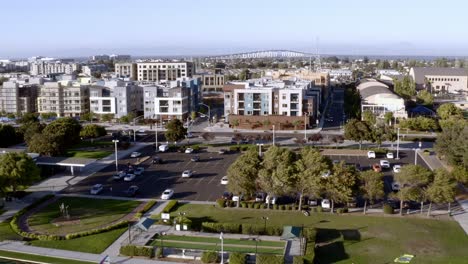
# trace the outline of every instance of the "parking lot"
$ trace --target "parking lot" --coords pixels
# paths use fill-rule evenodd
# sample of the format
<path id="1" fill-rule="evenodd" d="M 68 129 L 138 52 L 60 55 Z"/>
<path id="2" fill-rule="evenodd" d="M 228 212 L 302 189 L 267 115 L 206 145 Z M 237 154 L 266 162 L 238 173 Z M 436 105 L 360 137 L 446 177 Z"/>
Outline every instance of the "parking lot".
<path id="1" fill-rule="evenodd" d="M 115 164 L 110 165 L 101 171 L 68 188 L 63 191 L 65 193 L 74 193 L 89 194 L 90 187 L 96 184 L 103 184 L 105 187 L 101 193 L 102 195 L 125 196 L 124 191 L 128 189 L 131 185 L 136 185 L 140 188 L 136 198 L 160 198 L 161 194 L 164 190 L 169 188 L 175 191 L 173 199 L 205 201 L 213 201 L 220 197 L 225 190 L 225 186 L 220 184 L 221 178 L 226 175 L 227 168 L 237 157 L 238 153 L 228 153 L 224 154 L 212 153 L 202 151 L 198 153 L 188 154 L 175 152 L 155 153 L 153 148 L 148 146 L 140 151 L 143 154 L 138 158 L 142 160 L 146 157 L 150 157 L 139 165 L 145 168 L 145 172 L 141 176 L 137 176 L 132 182 L 126 182 L 122 180 L 113 180 L 112 176 L 115 172 Z M 133 164 L 137 161 L 137 158 L 123 157 L 119 162 L 119 170 L 126 168 L 128 163 Z M 181 178 L 183 170 L 192 170 L 193 174 L 190 178 Z M 152 157 L 159 156 L 165 162 L 162 164 L 152 164 Z M 193 155 L 197 155 L 201 158 L 197 163 L 190 160 Z"/>

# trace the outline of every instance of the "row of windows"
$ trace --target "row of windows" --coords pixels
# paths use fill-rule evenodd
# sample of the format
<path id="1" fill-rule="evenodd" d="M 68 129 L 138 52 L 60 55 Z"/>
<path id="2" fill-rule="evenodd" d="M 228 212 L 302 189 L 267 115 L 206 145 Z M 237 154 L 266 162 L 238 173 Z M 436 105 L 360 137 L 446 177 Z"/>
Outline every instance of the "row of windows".
<path id="1" fill-rule="evenodd" d="M 434 78 L 430 77 L 432 78 L 426 78 L 427 80 L 432 81 L 457 81 L 458 83 L 459 79 L 460 78 Z"/>
<path id="2" fill-rule="evenodd" d="M 144 69 L 148 68 L 159 69 L 166 69 L 166 66 L 167 66 L 168 69 L 182 68 L 186 68 L 186 66 L 184 65 L 177 65 L 177 68 L 176 65 L 142 65 L 138 65 L 138 68 L 142 68 Z"/>

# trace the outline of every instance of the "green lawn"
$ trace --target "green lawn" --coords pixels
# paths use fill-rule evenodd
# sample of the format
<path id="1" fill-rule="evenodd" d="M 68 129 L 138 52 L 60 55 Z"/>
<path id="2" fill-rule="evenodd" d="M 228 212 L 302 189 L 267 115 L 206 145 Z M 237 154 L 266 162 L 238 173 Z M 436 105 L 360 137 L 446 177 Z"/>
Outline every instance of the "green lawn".
<path id="1" fill-rule="evenodd" d="M 67 150 L 66 156 L 70 157 L 83 158 L 97 159 L 101 159 L 108 156 L 114 152 L 110 151 L 91 151 L 73 150 L 69 150 L 68 152 Z"/>
<path id="2" fill-rule="evenodd" d="M 219 243 L 220 239 L 216 237 L 189 236 L 167 235 L 165 237 L 164 235 L 164 240 L 185 241 L 195 242 L 212 243 Z M 255 246 L 257 242 L 250 240 L 228 239 L 224 239 L 224 243 L 227 244 L 236 245 L 240 245 Z M 285 247 L 285 243 L 284 242 L 276 241 L 259 241 L 257 246 Z"/>
<path id="3" fill-rule="evenodd" d="M 111 141 L 93 141 L 95 142 L 87 141 L 81 141 L 81 142 L 72 146 L 72 149 L 86 148 L 91 147 L 99 147 L 114 146 L 114 143 Z"/>
<path id="4" fill-rule="evenodd" d="M 56 234 L 63 235 L 71 233 L 84 231 L 102 227 L 120 219 L 129 213 L 141 203 L 134 201 L 127 201 L 103 199 L 77 198 L 75 197 L 63 197 L 32 215 L 28 220 L 29 226 L 35 231 L 48 234 Z M 64 223 L 56 223 L 53 221 L 62 216 L 59 207 L 62 203 L 69 207 L 69 212 L 72 222 Z"/>
<path id="5" fill-rule="evenodd" d="M 164 247 L 180 248 L 185 249 L 196 249 L 212 251 L 221 251 L 221 244 L 218 238 L 218 243 L 213 243 L 208 245 L 206 244 L 196 244 L 180 242 L 166 241 L 166 237 L 162 243 Z M 255 246 L 252 247 L 233 246 L 225 243 L 223 247 L 223 251 L 234 252 L 251 253 L 255 253 L 256 249 Z M 271 254 L 282 255 L 284 254 L 284 248 L 267 248 L 257 247 L 257 253 Z M 161 246 L 161 242 L 159 239 L 154 241 L 151 245 L 154 246 Z"/>
<path id="6" fill-rule="evenodd" d="M 79 261 L 75 260 L 58 258 L 38 255 L 28 254 L 16 252 L 6 251 L 0 250 L 0 258 L 4 257 L 6 258 L 10 258 L 23 261 L 33 261 L 46 263 L 55 264 L 89 264 L 94 262 Z"/>
<path id="7" fill-rule="evenodd" d="M 10 223 L 10 219 L 6 221 L 0 223 L 0 241 L 9 240 L 22 240 L 22 237 L 18 235 L 12 230 L 11 231 Z"/>
<path id="8" fill-rule="evenodd" d="M 316 249 L 316 263 L 391 263 L 397 257 L 404 253 L 412 254 L 416 256 L 411 263 L 465 263 L 468 258 L 468 251 L 466 247 L 468 243 L 468 237 L 458 223 L 450 220 L 440 220 L 417 218 L 403 218 L 390 216 L 385 217 L 354 215 L 341 215 L 325 213 L 315 213 L 307 217 L 296 211 L 292 211 L 233 209 L 223 209 L 207 205 L 183 204 L 171 215 L 176 216 L 180 212 L 184 212 L 192 220 L 195 227 L 206 221 L 263 224 L 262 216 L 268 216 L 267 225 L 285 225 L 308 226 L 317 228 L 317 243 L 321 246 Z"/>
<path id="9" fill-rule="evenodd" d="M 47 241 L 34 240 L 30 242 L 31 245 L 36 246 L 50 248 L 68 250 L 90 253 L 99 254 L 101 253 L 108 247 L 128 229 L 126 228 L 122 228 L 103 233 L 78 238 L 69 240 Z"/>

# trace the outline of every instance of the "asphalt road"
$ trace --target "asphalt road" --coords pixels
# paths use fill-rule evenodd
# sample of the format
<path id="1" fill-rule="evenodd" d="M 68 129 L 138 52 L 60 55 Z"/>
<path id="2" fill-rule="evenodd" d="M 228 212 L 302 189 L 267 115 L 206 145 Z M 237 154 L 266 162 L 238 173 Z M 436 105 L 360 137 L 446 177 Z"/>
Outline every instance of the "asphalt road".
<path id="1" fill-rule="evenodd" d="M 344 90 L 341 88 L 335 88 L 331 99 L 332 100 L 330 105 L 328 109 L 325 114 L 326 114 L 325 122 L 324 123 L 323 130 L 335 130 L 340 129 L 340 127 L 345 121 L 343 109 L 344 109 Z M 333 121 L 327 121 L 328 117 L 333 119 Z"/>

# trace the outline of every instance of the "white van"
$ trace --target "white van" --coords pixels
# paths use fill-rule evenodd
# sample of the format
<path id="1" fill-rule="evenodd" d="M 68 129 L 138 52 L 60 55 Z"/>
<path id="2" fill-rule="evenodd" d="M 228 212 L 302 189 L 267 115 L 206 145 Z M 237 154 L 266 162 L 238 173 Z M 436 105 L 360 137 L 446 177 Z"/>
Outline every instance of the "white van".
<path id="1" fill-rule="evenodd" d="M 166 152 L 169 148 L 169 146 L 167 145 L 160 145 L 159 147 L 159 151 L 164 152 Z"/>

